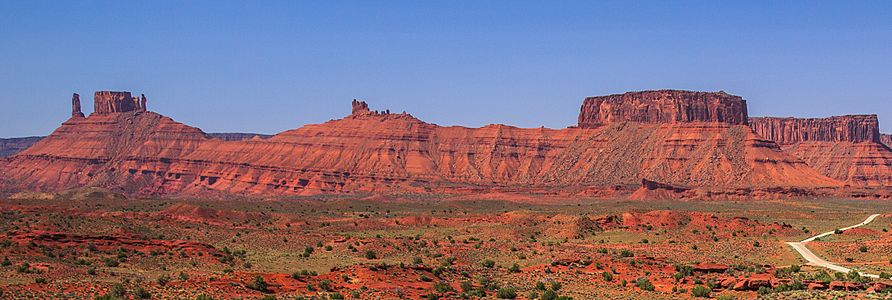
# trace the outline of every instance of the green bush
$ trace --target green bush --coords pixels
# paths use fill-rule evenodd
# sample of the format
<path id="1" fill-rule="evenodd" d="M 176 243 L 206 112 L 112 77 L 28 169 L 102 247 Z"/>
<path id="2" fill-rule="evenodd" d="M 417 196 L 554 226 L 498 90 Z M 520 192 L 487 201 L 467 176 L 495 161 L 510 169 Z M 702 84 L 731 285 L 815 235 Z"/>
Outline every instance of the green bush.
<path id="1" fill-rule="evenodd" d="M 495 265 L 495 261 L 489 259 L 482 261 L 482 265 L 486 268 L 493 268 Z"/>
<path id="2" fill-rule="evenodd" d="M 602 272 L 602 274 L 601 274 L 604 281 L 608 282 L 612 282 L 614 278 L 612 273 L 605 271 L 606 272 Z"/>
<path id="3" fill-rule="evenodd" d="M 515 299 L 517 296 L 516 292 L 514 288 L 506 287 L 502 287 L 504 288 L 500 288 L 497 292 L 497 298 L 502 299 Z"/>
<path id="4" fill-rule="evenodd" d="M 702 285 L 697 285 L 692 288 L 691 291 L 692 296 L 697 297 L 704 298 L 708 298 L 711 292 L 711 289 Z"/>
<path id="5" fill-rule="evenodd" d="M 117 283 L 112 286 L 112 287 L 108 294 L 111 296 L 115 297 L 122 298 L 126 295 L 126 290 L 122 283 Z"/>
<path id="6" fill-rule="evenodd" d="M 143 287 L 139 287 L 135 292 L 135 296 L 140 299 L 149 299 L 151 298 L 151 294 L 145 289 Z"/>
<path id="7" fill-rule="evenodd" d="M 521 271 L 519 265 L 516 263 L 515 263 L 510 267 L 508 268 L 509 272 L 515 273 L 519 273 Z"/>
<path id="8" fill-rule="evenodd" d="M 635 285 L 637 287 L 643 290 L 648 291 L 654 291 L 655 287 L 654 286 L 649 280 L 649 279 L 645 277 L 641 277 L 636 280 Z"/>
<path id="9" fill-rule="evenodd" d="M 249 288 L 258 291 L 263 292 L 267 292 L 268 290 L 268 285 L 261 276 L 256 276 L 253 281 L 246 286 Z"/>

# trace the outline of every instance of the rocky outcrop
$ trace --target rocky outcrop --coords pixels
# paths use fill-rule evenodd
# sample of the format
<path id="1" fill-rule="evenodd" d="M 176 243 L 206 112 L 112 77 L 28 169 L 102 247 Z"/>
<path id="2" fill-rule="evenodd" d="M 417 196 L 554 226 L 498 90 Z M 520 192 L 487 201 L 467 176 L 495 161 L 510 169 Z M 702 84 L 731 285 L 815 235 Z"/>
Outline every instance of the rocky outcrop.
<path id="1" fill-rule="evenodd" d="M 853 186 L 892 186 L 892 150 L 882 144 L 879 132 L 879 123 L 876 115 L 849 115 L 824 118 L 775 118 L 771 117 L 750 119 L 750 125 L 757 134 L 778 143 L 786 151 L 801 159 L 824 175 L 847 183 Z"/>
<path id="2" fill-rule="evenodd" d="M 582 128 L 592 128 L 620 122 L 634 122 L 659 124 L 676 123 L 707 122 L 723 123 L 734 125 L 746 125 L 748 120 L 746 102 L 740 97 L 721 92 L 697 92 L 673 90 L 660 90 L 654 91 L 632 92 L 607 96 L 589 97 L 585 99 L 580 111 L 577 125 Z"/>
<path id="3" fill-rule="evenodd" d="M 854 143 L 869 142 L 879 143 L 880 139 L 878 119 L 876 115 L 848 115 L 825 118 L 779 118 L 773 117 L 751 118 L 750 125 L 756 133 L 781 145 L 790 145 L 802 142 L 812 141 L 829 142 L 850 142 Z"/>
<path id="4" fill-rule="evenodd" d="M 881 136 L 880 138 L 882 143 L 887 146 L 887 147 L 892 148 L 892 135 L 888 134 L 881 134 Z"/>
<path id="5" fill-rule="evenodd" d="M 146 98 L 143 94 L 141 97 L 132 97 L 130 92 L 104 91 L 97 91 L 94 95 L 94 114 L 102 114 L 119 113 L 135 111 L 139 112 L 146 111 Z"/>
<path id="6" fill-rule="evenodd" d="M 81 106 L 79 95 L 80 94 L 74 93 L 73 92 L 72 101 L 72 111 L 71 116 L 81 118 L 85 117 L 85 116 L 82 111 Z"/>
<path id="7" fill-rule="evenodd" d="M 44 137 L 25 137 L 21 138 L 14 138 L 0 139 L 0 157 L 5 157 L 13 155 L 31 146 L 35 143 L 41 140 Z"/>
<path id="8" fill-rule="evenodd" d="M 839 182 L 821 175 L 798 159 L 787 155 L 774 143 L 761 138 L 747 126 L 724 122 L 613 122 L 593 128 L 546 129 L 491 125 L 479 128 L 443 127 L 424 122 L 406 113 L 395 114 L 368 110 L 367 103 L 353 101 L 351 114 L 345 118 L 286 131 L 266 139 L 257 138 L 235 141 L 212 138 L 201 131 L 152 112 L 132 114 L 102 113 L 67 121 L 51 135 L 8 161 L 2 171 L 19 189 L 56 190 L 84 186 L 97 186 L 135 194 L 161 194 L 210 195 L 214 192 L 267 195 L 309 195 L 323 193 L 405 192 L 428 193 L 469 193 L 485 191 L 510 191 L 556 194 L 603 194 L 630 193 L 651 182 L 652 188 L 682 187 L 686 190 L 707 189 L 711 191 L 732 190 L 743 196 L 760 191 L 781 191 L 789 187 L 806 189 L 839 186 Z M 696 194 L 710 198 L 711 193 Z"/>
<path id="9" fill-rule="evenodd" d="M 357 115 L 370 113 L 370 110 L 366 102 L 355 99 L 353 99 L 352 104 L 352 108 L 351 115 Z"/>

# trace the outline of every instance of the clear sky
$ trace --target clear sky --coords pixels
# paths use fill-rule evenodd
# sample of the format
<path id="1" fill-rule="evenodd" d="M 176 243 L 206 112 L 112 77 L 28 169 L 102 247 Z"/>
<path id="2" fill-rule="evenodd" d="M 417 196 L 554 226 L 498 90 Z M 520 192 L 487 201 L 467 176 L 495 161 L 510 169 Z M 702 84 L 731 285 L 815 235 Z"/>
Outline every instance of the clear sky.
<path id="1" fill-rule="evenodd" d="M 492 123 L 560 128 L 574 124 L 583 97 L 649 89 L 723 90 L 747 98 L 751 116 L 822 116 L 862 113 L 879 113 L 883 131 L 892 132 L 892 1 L 534 1 L 24 1 L 0 1 L 0 137 L 48 134 L 69 116 L 71 92 L 81 93 L 86 114 L 91 111 L 94 90 L 124 90 L 147 94 L 149 109 L 210 132 L 231 131 L 273 133 L 348 115 L 352 98 L 366 99 L 373 109 L 405 110 L 426 121 L 444 125 L 480 126 Z"/>

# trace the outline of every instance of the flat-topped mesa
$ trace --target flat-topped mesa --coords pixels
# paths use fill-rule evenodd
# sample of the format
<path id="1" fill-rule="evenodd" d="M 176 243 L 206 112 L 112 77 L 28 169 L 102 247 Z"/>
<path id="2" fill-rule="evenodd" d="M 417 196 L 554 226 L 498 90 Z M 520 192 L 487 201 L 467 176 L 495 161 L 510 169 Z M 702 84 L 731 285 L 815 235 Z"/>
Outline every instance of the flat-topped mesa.
<path id="1" fill-rule="evenodd" d="M 86 117 L 85 116 L 82 111 L 79 96 L 79 94 L 75 93 L 73 93 L 72 98 L 72 111 L 71 116 L 74 117 L 79 117 L 81 118 Z"/>
<path id="2" fill-rule="evenodd" d="M 825 118 L 791 118 L 765 117 L 751 118 L 749 122 L 754 131 L 764 138 L 772 140 L 781 145 L 789 145 L 809 141 L 834 142 L 851 142 L 856 143 L 867 142 L 880 143 L 879 123 L 876 115 L 848 115 Z"/>
<path id="3" fill-rule="evenodd" d="M 144 95 L 140 97 L 133 97 L 130 92 L 108 91 L 97 91 L 94 95 L 94 113 L 99 114 L 118 113 L 135 111 L 139 112 L 146 111 L 146 99 Z"/>
<path id="4" fill-rule="evenodd" d="M 578 119 L 578 126 L 582 128 L 593 128 L 613 123 L 626 122 L 653 123 L 670 123 L 713 122 L 737 125 L 746 125 L 748 121 L 746 101 L 742 97 L 728 94 L 722 91 L 718 92 L 700 92 L 676 90 L 657 90 L 652 91 L 628 92 L 628 93 L 585 98 Z"/>

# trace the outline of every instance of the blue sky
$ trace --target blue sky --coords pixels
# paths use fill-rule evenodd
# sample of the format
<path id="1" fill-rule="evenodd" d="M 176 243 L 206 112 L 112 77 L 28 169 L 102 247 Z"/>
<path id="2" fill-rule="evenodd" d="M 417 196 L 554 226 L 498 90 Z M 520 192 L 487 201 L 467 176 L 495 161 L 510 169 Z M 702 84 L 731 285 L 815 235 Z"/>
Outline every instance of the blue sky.
<path id="1" fill-rule="evenodd" d="M 581 101 L 586 96 L 665 88 L 713 91 L 723 90 L 747 98 L 751 116 L 823 116 L 858 113 L 879 113 L 883 131 L 892 132 L 892 1 L 578 1 L 39 1 L 1 1 L 0 14 L 0 137 L 48 134 L 69 116 L 71 92 L 81 93 L 86 113 L 91 112 L 93 90 L 126 90 L 148 95 L 149 109 L 210 132 L 234 131 L 272 133 L 345 116 L 354 97 L 367 100 L 373 109 L 405 110 L 426 121 L 444 125 L 482 126 L 490 123 L 561 128 L 575 123 Z"/>

